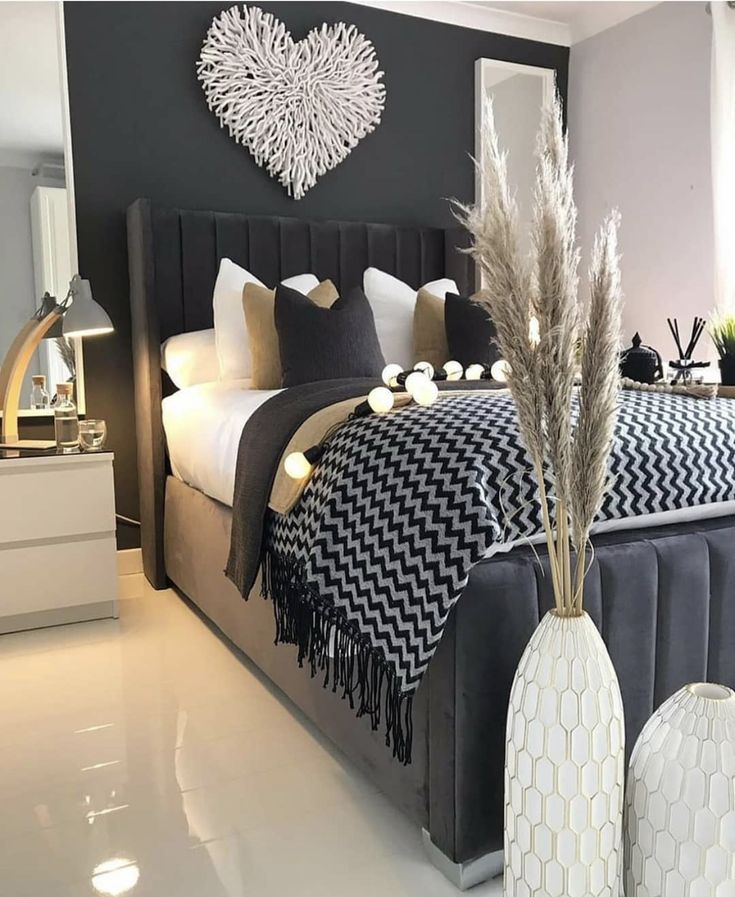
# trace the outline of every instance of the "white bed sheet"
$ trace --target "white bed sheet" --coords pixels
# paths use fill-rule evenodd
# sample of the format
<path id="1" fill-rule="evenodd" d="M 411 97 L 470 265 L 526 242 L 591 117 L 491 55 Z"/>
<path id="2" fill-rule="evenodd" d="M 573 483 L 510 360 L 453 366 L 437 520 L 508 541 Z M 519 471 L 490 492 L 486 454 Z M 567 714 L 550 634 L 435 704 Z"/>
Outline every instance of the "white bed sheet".
<path id="1" fill-rule="evenodd" d="M 162 415 L 171 466 L 174 476 L 228 506 L 232 506 L 237 455 L 241 435 L 244 425 L 256 409 L 282 390 L 254 390 L 249 380 L 234 380 L 200 384 L 182 389 L 162 401 Z"/>

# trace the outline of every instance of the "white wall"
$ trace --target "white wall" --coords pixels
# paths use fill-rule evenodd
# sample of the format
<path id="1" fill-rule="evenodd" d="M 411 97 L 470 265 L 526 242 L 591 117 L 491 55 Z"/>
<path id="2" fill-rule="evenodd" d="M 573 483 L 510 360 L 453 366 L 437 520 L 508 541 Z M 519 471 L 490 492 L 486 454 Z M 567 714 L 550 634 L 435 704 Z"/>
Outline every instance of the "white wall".
<path id="1" fill-rule="evenodd" d="M 666 360 L 675 356 L 674 344 L 666 324 L 666 316 L 677 316 L 687 332 L 696 313 L 706 317 L 714 306 L 709 114 L 711 20 L 700 2 L 666 2 L 572 47 L 570 64 L 569 125 L 571 152 L 576 164 L 576 189 L 585 272 L 595 231 L 606 211 L 616 205 L 622 213 L 621 237 L 623 285 L 626 296 L 623 333 L 628 341 L 638 329 L 644 341 L 659 349 Z M 714 358 L 708 339 L 703 336 L 699 355 Z"/>

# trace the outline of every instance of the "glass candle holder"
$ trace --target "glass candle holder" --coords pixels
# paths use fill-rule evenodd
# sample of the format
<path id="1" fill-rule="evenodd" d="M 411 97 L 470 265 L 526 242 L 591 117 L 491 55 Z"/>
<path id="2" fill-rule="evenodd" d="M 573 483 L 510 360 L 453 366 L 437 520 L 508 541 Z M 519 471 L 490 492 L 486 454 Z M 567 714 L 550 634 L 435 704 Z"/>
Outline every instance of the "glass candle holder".
<path id="1" fill-rule="evenodd" d="M 79 422 L 79 444 L 82 451 L 87 452 L 92 452 L 101 451 L 104 447 L 107 435 L 106 421 L 99 419 L 86 419 Z"/>

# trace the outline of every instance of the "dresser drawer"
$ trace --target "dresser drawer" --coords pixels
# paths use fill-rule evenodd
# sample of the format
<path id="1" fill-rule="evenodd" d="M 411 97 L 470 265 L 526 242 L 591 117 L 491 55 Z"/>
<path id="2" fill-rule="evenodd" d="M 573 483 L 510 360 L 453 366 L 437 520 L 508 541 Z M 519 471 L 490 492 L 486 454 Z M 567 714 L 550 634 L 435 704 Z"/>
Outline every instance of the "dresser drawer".
<path id="1" fill-rule="evenodd" d="M 0 545 L 78 536 L 93 533 L 111 533 L 115 530 L 113 473 L 111 459 L 77 456 L 73 458 L 48 458 L 33 464 L 0 464 Z"/>
<path id="2" fill-rule="evenodd" d="M 0 548 L 0 632 L 9 631 L 6 619 L 37 613 L 117 601 L 116 545 L 114 535 L 58 543 Z"/>

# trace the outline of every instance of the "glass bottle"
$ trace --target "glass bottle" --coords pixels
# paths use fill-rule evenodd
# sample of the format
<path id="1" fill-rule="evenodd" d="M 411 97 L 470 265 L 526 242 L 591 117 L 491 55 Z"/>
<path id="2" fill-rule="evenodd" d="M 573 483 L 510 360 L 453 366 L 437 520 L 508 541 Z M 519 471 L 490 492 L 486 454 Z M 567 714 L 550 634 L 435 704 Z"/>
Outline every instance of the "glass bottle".
<path id="1" fill-rule="evenodd" d="M 57 384 L 57 400 L 54 407 L 55 429 L 55 435 L 58 451 L 62 453 L 69 453 L 78 451 L 79 445 L 79 426 L 77 410 L 72 398 L 73 384 L 69 383 Z"/>
<path id="2" fill-rule="evenodd" d="M 30 408 L 33 410 L 48 410 L 50 403 L 49 395 L 46 389 L 46 379 L 45 375 L 32 375 L 32 388 L 30 396 Z"/>

